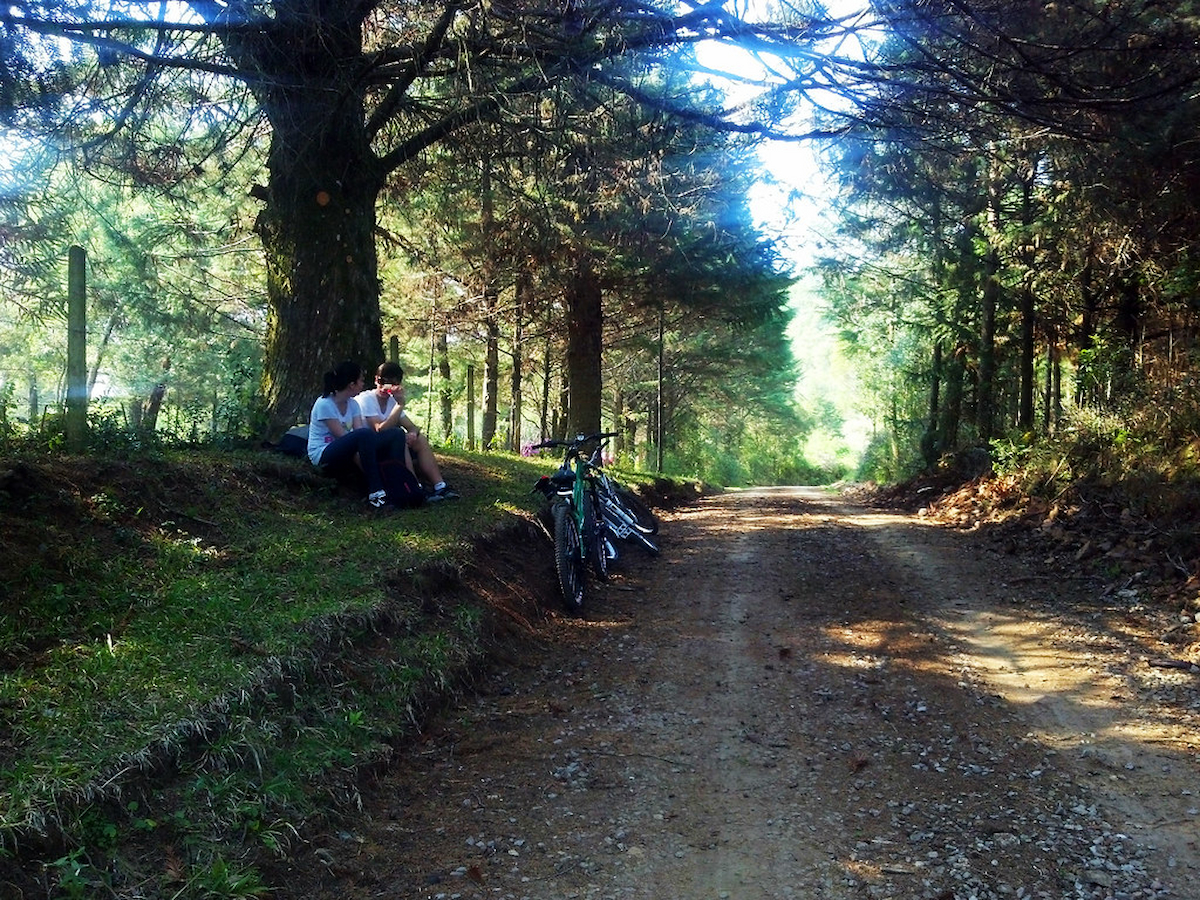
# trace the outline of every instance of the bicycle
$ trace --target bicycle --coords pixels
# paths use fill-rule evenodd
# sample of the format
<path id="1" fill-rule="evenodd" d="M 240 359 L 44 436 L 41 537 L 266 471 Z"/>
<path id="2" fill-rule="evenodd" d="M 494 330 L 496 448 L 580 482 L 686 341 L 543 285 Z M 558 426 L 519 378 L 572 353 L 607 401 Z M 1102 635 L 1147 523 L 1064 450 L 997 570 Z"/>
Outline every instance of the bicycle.
<path id="1" fill-rule="evenodd" d="M 551 503 L 556 569 L 564 605 L 570 613 L 579 613 L 584 605 L 586 585 L 586 571 L 589 565 L 600 580 L 607 580 L 611 543 L 607 537 L 607 528 L 596 512 L 597 503 L 594 479 L 589 475 L 588 462 L 582 451 L 589 442 L 600 440 L 616 435 L 609 433 L 599 433 L 587 436 L 579 435 L 572 441 L 550 440 L 535 445 L 530 449 L 565 448 L 563 460 L 554 474 L 541 476 L 530 492 L 541 492 Z"/>
<path id="2" fill-rule="evenodd" d="M 635 543 L 652 555 L 656 555 L 660 552 L 657 543 L 650 537 L 658 532 L 659 524 L 657 518 L 647 505 L 630 490 L 607 474 L 603 467 L 602 450 L 604 445 L 602 441 L 596 447 L 586 464 L 588 475 L 593 484 L 595 506 L 609 533 L 618 539 Z"/>
<path id="3" fill-rule="evenodd" d="M 556 570 L 563 600 L 568 612 L 577 613 L 583 609 L 588 568 L 601 581 L 607 580 L 609 562 L 618 555 L 612 539 L 634 540 L 650 553 L 658 554 L 658 546 L 650 536 L 658 531 L 658 521 L 650 509 L 628 489 L 607 475 L 603 468 L 602 449 L 606 441 L 618 433 L 598 433 L 590 435 L 578 435 L 572 440 L 550 440 L 534 445 L 530 449 L 564 448 L 563 460 L 554 474 L 540 476 L 532 491 L 544 494 L 551 503 Z M 593 441 L 597 445 L 590 456 L 585 456 L 584 448 Z"/>

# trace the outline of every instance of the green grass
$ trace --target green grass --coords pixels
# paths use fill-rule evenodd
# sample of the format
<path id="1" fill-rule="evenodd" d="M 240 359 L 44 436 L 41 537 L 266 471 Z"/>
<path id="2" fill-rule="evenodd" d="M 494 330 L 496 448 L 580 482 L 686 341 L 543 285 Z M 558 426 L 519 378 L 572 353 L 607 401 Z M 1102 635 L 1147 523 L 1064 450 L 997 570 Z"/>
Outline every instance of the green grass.
<path id="1" fill-rule="evenodd" d="M 482 606 L 467 602 L 431 613 L 421 605 L 431 585 L 469 562 L 475 541 L 527 521 L 542 504 L 528 489 L 555 461 L 455 452 L 442 462 L 464 499 L 383 515 L 321 480 L 293 478 L 306 467 L 262 454 L 187 451 L 134 461 L 16 461 L 34 484 L 0 514 L 4 538 L 23 543 L 6 563 L 0 641 L 0 762 L 0 866 L 31 841 L 56 848 L 48 867 L 68 897 L 111 885 L 119 845 L 151 835 L 183 850 L 171 895 L 200 897 L 213 879 L 249 897 L 259 889 L 256 873 L 229 858 L 231 840 L 241 852 L 282 852 L 306 823 L 356 803 L 356 770 L 387 755 L 389 746 L 418 722 L 429 700 L 452 688 L 481 656 Z"/>

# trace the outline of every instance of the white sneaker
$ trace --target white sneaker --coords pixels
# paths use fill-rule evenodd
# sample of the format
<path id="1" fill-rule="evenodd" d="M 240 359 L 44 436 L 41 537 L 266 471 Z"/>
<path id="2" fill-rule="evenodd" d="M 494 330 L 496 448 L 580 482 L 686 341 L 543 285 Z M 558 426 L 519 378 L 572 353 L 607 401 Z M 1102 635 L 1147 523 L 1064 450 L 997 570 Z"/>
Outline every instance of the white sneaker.
<path id="1" fill-rule="evenodd" d="M 369 504 L 373 507 L 378 508 L 383 507 L 387 501 L 386 491 L 381 490 L 370 493 L 367 499 Z"/>

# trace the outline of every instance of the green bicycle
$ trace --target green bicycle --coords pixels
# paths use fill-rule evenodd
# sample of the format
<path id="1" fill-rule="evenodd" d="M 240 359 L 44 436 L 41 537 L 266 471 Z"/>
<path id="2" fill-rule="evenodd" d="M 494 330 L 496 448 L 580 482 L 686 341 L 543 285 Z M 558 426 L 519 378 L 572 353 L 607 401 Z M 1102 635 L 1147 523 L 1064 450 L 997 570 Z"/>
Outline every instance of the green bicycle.
<path id="1" fill-rule="evenodd" d="M 607 474 L 603 469 L 602 448 L 617 433 L 598 433 L 590 435 L 578 435 L 572 440 L 547 440 L 529 449 L 564 448 L 564 457 L 554 474 L 540 477 L 532 490 L 542 493 L 551 504 L 556 567 L 561 595 L 568 611 L 577 614 L 583 610 L 588 568 L 601 582 L 608 579 L 610 561 L 617 558 L 616 541 L 633 543 L 652 555 L 658 555 L 658 546 L 653 536 L 658 532 L 658 519 L 634 493 Z M 595 444 L 590 456 L 583 448 Z"/>
<path id="2" fill-rule="evenodd" d="M 596 484 L 583 448 L 591 443 L 613 437 L 615 433 L 598 433 L 590 435 L 578 435 L 571 441 L 549 440 L 535 445 L 530 449 L 564 448 L 564 456 L 559 468 L 551 475 L 542 475 L 534 485 L 533 492 L 542 493 L 551 504 L 556 568 L 561 595 L 566 609 L 573 614 L 579 614 L 584 608 L 588 567 L 600 581 L 608 578 L 608 561 L 615 555 L 604 519 L 598 512 Z"/>

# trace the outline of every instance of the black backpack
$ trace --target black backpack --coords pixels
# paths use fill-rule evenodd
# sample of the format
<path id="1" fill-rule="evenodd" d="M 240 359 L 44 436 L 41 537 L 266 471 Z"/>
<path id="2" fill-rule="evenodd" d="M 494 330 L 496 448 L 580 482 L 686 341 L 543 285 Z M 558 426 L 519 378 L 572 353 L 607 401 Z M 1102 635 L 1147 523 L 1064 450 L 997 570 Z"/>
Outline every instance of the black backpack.
<path id="1" fill-rule="evenodd" d="M 402 460 L 394 459 L 383 459 L 378 464 L 383 485 L 389 503 L 400 508 L 408 508 L 422 505 L 425 501 L 424 489 L 418 479 Z"/>
<path id="2" fill-rule="evenodd" d="M 274 444 L 264 443 L 263 446 L 285 455 L 300 458 L 307 458 L 307 450 L 309 425 L 300 425 L 292 428 L 283 434 L 278 442 Z"/>

